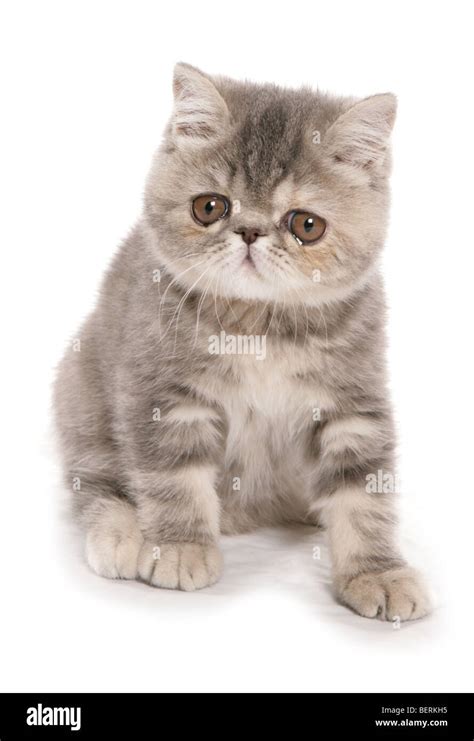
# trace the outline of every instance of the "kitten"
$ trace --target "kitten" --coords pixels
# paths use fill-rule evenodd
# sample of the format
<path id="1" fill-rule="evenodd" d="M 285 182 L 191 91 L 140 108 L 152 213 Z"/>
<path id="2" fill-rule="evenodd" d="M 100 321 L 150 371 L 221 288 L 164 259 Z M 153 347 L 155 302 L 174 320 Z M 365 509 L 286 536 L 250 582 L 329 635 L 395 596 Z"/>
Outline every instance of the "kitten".
<path id="1" fill-rule="evenodd" d="M 390 93 L 355 101 L 312 92 L 213 78 L 186 64 L 177 64 L 174 77 L 174 111 L 148 177 L 142 218 L 120 249 L 105 278 L 97 307 L 61 363 L 55 391 L 55 405 L 68 485 L 73 488 L 75 511 L 85 531 L 87 562 L 96 573 L 109 578 L 139 579 L 158 587 L 192 590 L 214 584 L 222 570 L 218 535 L 289 522 L 322 523 L 328 531 L 337 598 L 363 616 L 406 620 L 427 614 L 429 601 L 419 577 L 405 562 L 397 549 L 394 511 L 394 433 L 385 377 L 383 288 L 377 262 L 385 237 L 389 204 L 390 138 L 397 102 Z"/>

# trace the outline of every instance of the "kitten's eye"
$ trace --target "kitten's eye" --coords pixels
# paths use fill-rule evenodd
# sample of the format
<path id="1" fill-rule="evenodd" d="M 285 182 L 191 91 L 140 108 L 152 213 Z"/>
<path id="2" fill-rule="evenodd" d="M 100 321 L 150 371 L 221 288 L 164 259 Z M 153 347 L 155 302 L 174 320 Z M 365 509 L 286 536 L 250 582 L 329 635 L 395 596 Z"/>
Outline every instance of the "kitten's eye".
<path id="1" fill-rule="evenodd" d="M 326 230 L 326 222 L 320 217 L 313 213 L 301 211 L 294 211 L 289 214 L 287 222 L 288 228 L 299 244 L 311 244 L 322 238 Z"/>
<path id="2" fill-rule="evenodd" d="M 195 220 L 203 226 L 207 226 L 221 219 L 227 215 L 230 206 L 228 201 L 224 196 L 213 194 L 203 194 L 198 196 L 193 200 L 192 207 L 192 213 Z"/>

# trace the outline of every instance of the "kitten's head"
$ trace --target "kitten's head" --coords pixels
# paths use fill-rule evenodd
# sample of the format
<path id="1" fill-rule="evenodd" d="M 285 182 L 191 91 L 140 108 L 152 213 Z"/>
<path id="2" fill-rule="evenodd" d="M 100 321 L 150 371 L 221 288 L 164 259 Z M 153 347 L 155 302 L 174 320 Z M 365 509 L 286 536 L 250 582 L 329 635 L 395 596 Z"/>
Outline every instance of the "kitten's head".
<path id="1" fill-rule="evenodd" d="M 156 247 L 169 272 L 186 288 L 237 299 L 316 304 L 347 295 L 367 277 L 384 242 L 388 210 L 388 180 L 390 172 L 389 138 L 396 112 L 396 98 L 390 94 L 377 95 L 358 101 L 331 97 L 306 89 L 291 91 L 274 86 L 235 82 L 225 78 L 211 78 L 189 65 L 177 64 L 174 79 L 175 108 L 148 179 L 145 202 L 147 220 L 156 235 Z"/>

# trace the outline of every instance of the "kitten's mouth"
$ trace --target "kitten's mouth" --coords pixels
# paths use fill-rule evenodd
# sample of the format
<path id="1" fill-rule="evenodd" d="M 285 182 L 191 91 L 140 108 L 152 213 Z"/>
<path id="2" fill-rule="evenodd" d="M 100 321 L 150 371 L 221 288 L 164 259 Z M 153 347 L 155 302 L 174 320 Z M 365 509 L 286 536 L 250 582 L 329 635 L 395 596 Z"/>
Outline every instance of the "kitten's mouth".
<path id="1" fill-rule="evenodd" d="M 256 274 L 259 274 L 259 271 L 250 253 L 248 253 L 244 258 L 241 264 L 241 266 L 245 269 L 250 271 Z"/>
<path id="2" fill-rule="evenodd" d="M 253 272 L 259 273 L 257 266 L 252 255 L 251 249 L 249 244 L 247 247 L 247 251 L 243 259 L 242 263 L 242 267 L 249 269 Z"/>

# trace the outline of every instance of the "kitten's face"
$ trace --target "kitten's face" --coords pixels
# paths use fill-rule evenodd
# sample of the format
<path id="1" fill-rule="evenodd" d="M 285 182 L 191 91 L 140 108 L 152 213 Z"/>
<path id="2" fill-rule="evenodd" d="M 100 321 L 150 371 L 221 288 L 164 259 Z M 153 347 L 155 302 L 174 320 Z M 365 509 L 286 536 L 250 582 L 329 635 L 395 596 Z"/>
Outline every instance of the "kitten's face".
<path id="1" fill-rule="evenodd" d="M 341 99 L 331 99 L 306 90 L 291 92 L 268 86 L 256 86 L 223 80 L 213 81 L 187 65 L 178 65 L 175 75 L 176 108 L 163 145 L 156 158 L 147 184 L 146 215 L 156 234 L 158 253 L 175 279 L 187 289 L 232 298 L 299 304 L 316 304 L 348 295 L 368 274 L 384 241 L 387 217 L 389 161 L 388 140 L 395 113 L 395 99 L 390 95 L 375 96 L 354 105 Z"/>

